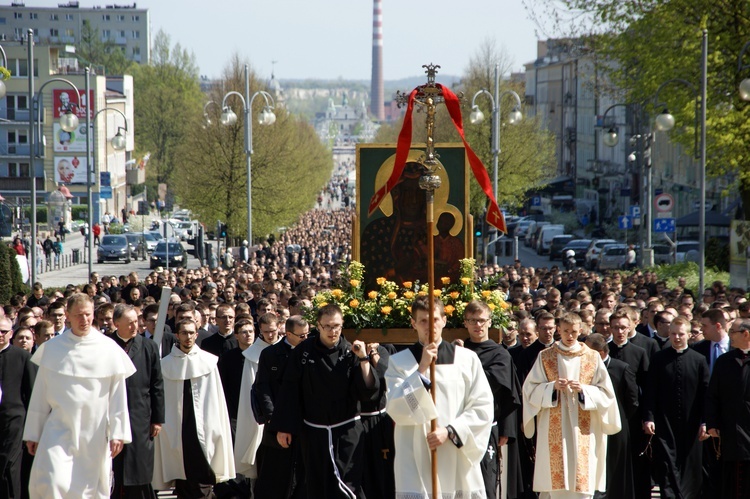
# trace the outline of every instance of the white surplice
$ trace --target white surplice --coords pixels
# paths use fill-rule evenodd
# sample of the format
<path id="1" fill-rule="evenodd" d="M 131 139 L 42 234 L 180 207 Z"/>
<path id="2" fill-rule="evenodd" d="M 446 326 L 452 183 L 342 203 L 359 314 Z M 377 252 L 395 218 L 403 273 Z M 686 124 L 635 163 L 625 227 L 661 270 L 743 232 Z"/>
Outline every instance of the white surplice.
<path id="1" fill-rule="evenodd" d="M 425 437 L 430 429 L 430 421 L 435 418 L 439 427 L 452 426 L 463 443 L 459 449 L 449 440 L 437 448 L 439 490 L 442 499 L 459 498 L 485 498 L 484 484 L 479 464 L 487 450 L 494 413 L 492 392 L 478 357 L 468 349 L 456 346 L 454 364 L 436 364 L 436 403 L 434 403 L 418 372 L 418 361 L 408 349 L 391 356 L 385 377 L 387 384 L 387 412 L 395 422 L 395 459 L 396 499 L 425 499 L 432 494 L 431 465 L 431 453 Z"/>
<path id="2" fill-rule="evenodd" d="M 260 425 L 256 422 L 252 410 L 250 392 L 257 375 L 260 353 L 270 345 L 259 338 L 249 347 L 243 351 L 244 360 L 238 410 L 234 454 L 237 471 L 249 478 L 257 478 L 256 454 L 262 439 L 264 425 Z"/>
<path id="3" fill-rule="evenodd" d="M 182 445 L 182 429 L 183 403 L 193 403 L 198 438 L 205 457 L 216 476 L 217 483 L 235 478 L 235 467 L 229 418 L 224 394 L 217 366 L 218 357 L 202 350 L 196 344 L 187 355 L 175 344 L 170 354 L 162 359 L 161 364 L 164 381 L 165 403 L 165 422 L 159 435 L 155 440 L 155 458 L 153 487 L 158 490 L 171 488 L 175 479 L 186 479 L 184 468 Z M 192 401 L 183 401 L 185 379 L 190 379 L 193 398 Z"/>
<path id="4" fill-rule="evenodd" d="M 126 352 L 113 341 L 94 330 L 84 337 L 75 336 L 69 329 L 40 346 L 31 360 L 40 366 L 30 401 L 23 437 L 24 441 L 39 442 L 31 472 L 29 487 L 30 497 L 43 499 L 64 498 L 106 498 L 110 496 L 110 482 L 111 462 L 109 440 L 120 440 L 126 443 L 131 443 L 131 432 L 127 404 L 125 379 L 136 371 Z"/>
<path id="5" fill-rule="evenodd" d="M 540 353 L 523 386 L 523 426 L 526 437 L 531 438 L 535 432 L 535 416 L 537 437 L 533 490 L 553 498 L 591 498 L 596 490 L 606 490 L 606 462 L 607 436 L 618 432 L 621 428 L 618 407 L 610 378 L 598 352 L 592 350 L 582 343 L 578 343 L 569 349 L 558 342 Z M 583 403 L 577 393 L 572 391 L 560 391 L 555 396 L 554 382 L 558 379 L 578 379 L 582 385 Z"/>

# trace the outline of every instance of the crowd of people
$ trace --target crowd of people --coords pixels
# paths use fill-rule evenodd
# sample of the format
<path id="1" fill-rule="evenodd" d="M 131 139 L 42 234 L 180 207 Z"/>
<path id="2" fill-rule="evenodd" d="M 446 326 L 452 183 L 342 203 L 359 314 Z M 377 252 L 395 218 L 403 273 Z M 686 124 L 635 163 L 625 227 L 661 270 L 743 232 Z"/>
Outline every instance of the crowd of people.
<path id="1" fill-rule="evenodd" d="M 349 239 L 352 210 L 313 210 L 277 239 L 271 239 L 230 268 L 156 269 L 145 277 L 91 275 L 87 284 L 47 291 L 37 282 L 28 296 L 13 296 L 0 315 L 0 497 L 154 497 L 154 491 L 172 488 L 178 497 L 333 498 L 426 498 L 432 496 L 431 461 L 437 455 L 438 488 L 443 497 L 497 498 L 499 489 L 506 498 L 557 497 L 648 498 L 655 486 L 664 498 L 746 498 L 750 487 L 750 310 L 745 291 L 716 282 L 696 296 L 681 281 L 671 289 L 652 272 L 615 272 L 604 275 L 579 269 L 533 268 L 521 264 L 480 266 L 476 277 L 506 293 L 511 319 L 497 342 L 490 339 L 490 309 L 481 301 L 471 302 L 464 312 L 466 339 L 452 343 L 441 339 L 446 322 L 442 303 L 420 297 L 411 306 L 415 342 L 409 346 L 348 341 L 343 332 L 343 314 L 334 304 L 321 307 L 312 321 L 309 314 L 315 294 L 339 283 L 338 265 L 351 259 Z"/>

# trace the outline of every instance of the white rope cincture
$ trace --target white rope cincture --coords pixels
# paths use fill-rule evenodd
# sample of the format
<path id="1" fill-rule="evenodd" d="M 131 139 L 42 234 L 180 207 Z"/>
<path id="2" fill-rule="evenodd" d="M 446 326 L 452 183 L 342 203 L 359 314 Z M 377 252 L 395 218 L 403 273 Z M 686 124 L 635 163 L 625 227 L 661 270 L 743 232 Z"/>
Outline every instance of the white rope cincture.
<path id="1" fill-rule="evenodd" d="M 319 429 L 323 429 L 327 430 L 329 449 L 329 454 L 334 471 L 335 476 L 338 482 L 339 489 L 351 499 L 355 499 L 357 498 L 356 494 L 352 491 L 342 479 L 335 461 L 332 437 L 332 429 L 343 426 L 361 419 L 359 415 L 345 421 L 331 425 L 323 425 L 312 423 L 303 419 L 304 423 L 311 427 Z"/>

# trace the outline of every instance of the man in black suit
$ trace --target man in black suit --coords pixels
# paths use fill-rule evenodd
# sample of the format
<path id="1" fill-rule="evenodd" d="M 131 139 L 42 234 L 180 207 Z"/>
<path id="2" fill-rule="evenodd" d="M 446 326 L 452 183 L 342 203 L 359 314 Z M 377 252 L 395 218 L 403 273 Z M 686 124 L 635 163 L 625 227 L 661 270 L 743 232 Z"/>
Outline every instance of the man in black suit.
<path id="1" fill-rule="evenodd" d="M 636 415 L 639 405 L 639 393 L 634 371 L 624 362 L 609 357 L 609 346 L 605 338 L 597 332 L 586 337 L 586 345 L 599 352 L 611 378 L 617 400 L 622 426 L 622 430 L 616 434 L 608 436 L 607 453 L 607 491 L 598 491 L 595 497 L 599 499 L 605 499 L 609 497 L 615 497 L 623 499 L 635 499 L 635 494 L 631 453 L 630 430 L 627 422 Z"/>
<path id="2" fill-rule="evenodd" d="M 30 361 L 31 356 L 28 352 L 11 344 L 12 330 L 12 322 L 7 317 L 0 317 L 0 388 L 1 392 L 0 417 L 0 483 L 0 497 L 21 498 L 22 494 L 21 470 L 22 454 L 22 438 L 26 413 L 36 374 L 36 365 Z"/>
<path id="3" fill-rule="evenodd" d="M 637 332 L 652 338 L 656 335 L 656 326 L 654 322 L 654 318 L 657 313 L 663 311 L 664 307 L 662 303 L 656 299 L 649 301 L 645 313 L 645 318 L 647 322 L 646 324 L 639 324 L 636 328 Z"/>
<path id="4" fill-rule="evenodd" d="M 138 315 L 131 305 L 120 304 L 115 307 L 113 319 L 116 329 L 109 337 L 124 349 L 136 369 L 136 373 L 126 379 L 126 387 L 132 442 L 123 446 L 123 451 L 113 459 L 114 485 L 113 497 L 126 499 L 147 498 L 155 496 L 151 484 L 154 468 L 154 447 L 153 440 L 159 433 L 165 418 L 163 382 L 161 371 L 160 357 L 156 343 L 138 334 Z"/>
<path id="5" fill-rule="evenodd" d="M 701 319 L 702 331 L 705 339 L 693 345 L 693 349 L 702 354 L 705 358 L 710 370 L 712 371 L 716 361 L 721 355 L 728 352 L 731 346 L 727 328 L 728 320 L 725 312 L 721 309 L 710 309 L 703 314 Z"/>
<path id="6" fill-rule="evenodd" d="M 739 499 L 750 490 L 750 319 L 738 319 L 733 324 L 729 332 L 734 349 L 717 359 L 710 381 L 706 401 L 706 424 L 709 435 L 715 439 L 714 443 L 720 448 L 723 478 L 721 487 L 714 495 L 729 499 Z"/>

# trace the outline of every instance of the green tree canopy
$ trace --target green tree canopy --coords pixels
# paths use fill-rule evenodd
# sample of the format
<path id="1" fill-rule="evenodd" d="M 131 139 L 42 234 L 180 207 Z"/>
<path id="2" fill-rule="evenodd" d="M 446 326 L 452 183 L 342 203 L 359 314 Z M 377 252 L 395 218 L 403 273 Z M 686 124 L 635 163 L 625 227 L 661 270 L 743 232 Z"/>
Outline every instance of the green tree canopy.
<path id="1" fill-rule="evenodd" d="M 174 180 L 182 205 L 196 213 L 203 222 L 210 226 L 220 219 L 227 223 L 230 235 L 244 236 L 247 228 L 247 212 L 246 193 L 247 185 L 243 102 L 236 96 L 229 96 L 227 103 L 239 117 L 236 124 L 227 127 L 219 124 L 220 105 L 225 94 L 234 90 L 244 96 L 244 62 L 235 54 L 225 71 L 222 84 L 206 98 L 214 103 L 205 107 L 211 123 L 207 124 L 202 117 L 193 120 L 187 128 L 188 132 L 178 157 L 180 168 Z M 257 125 L 257 117 L 265 102 L 260 95 L 253 102 L 253 125 L 252 186 L 253 231 L 255 238 L 272 232 L 295 221 L 301 213 L 313 207 L 317 194 L 329 179 L 333 168 L 331 154 L 320 141 L 311 125 L 287 112 L 283 107 L 275 106 L 276 122 L 270 126 Z M 251 71 L 250 76 L 250 95 L 265 88 Z M 202 102 L 197 108 L 203 110 Z"/>
<path id="2" fill-rule="evenodd" d="M 104 74 L 109 75 L 125 74 L 133 63 L 127 58 L 124 52 L 125 47 L 116 45 L 112 40 L 102 41 L 100 34 L 98 29 L 94 28 L 88 20 L 83 20 L 81 32 L 81 39 L 77 49 L 77 54 L 84 63 L 104 68 Z"/>

